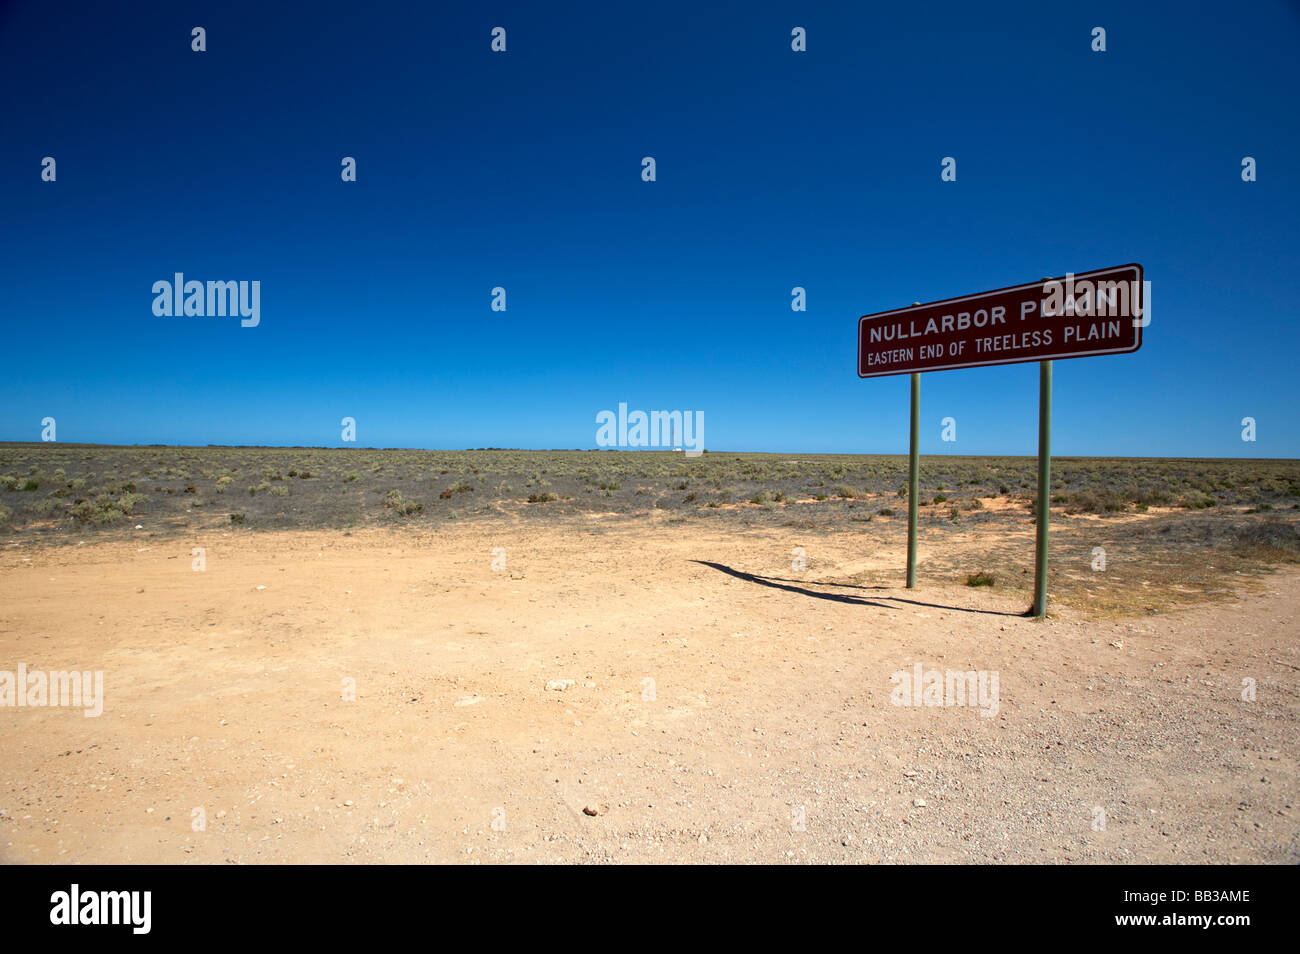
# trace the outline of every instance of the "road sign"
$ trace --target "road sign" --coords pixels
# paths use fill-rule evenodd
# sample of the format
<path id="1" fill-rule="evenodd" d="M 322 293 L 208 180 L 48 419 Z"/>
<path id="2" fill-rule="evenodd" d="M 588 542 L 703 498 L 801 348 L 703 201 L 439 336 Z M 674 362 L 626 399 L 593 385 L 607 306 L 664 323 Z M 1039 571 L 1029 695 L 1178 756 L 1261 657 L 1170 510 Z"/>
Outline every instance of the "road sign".
<path id="1" fill-rule="evenodd" d="M 1050 474 L 1050 432 L 1053 359 L 1135 352 L 1141 347 L 1143 329 L 1150 321 L 1150 303 L 1141 265 L 1131 264 L 1012 287 L 864 316 L 859 319 L 858 373 L 861 378 L 911 373 L 908 546 L 906 586 L 915 588 L 919 483 L 919 418 L 920 372 L 1034 361 L 1040 362 L 1039 451 L 1034 599 L 1028 614 L 1041 618 L 1047 615 L 1047 593 Z"/>
<path id="2" fill-rule="evenodd" d="M 1149 308 L 1141 264 L 1131 264 L 1051 279 L 863 316 L 859 321 L 858 374 L 867 377 L 1131 352 L 1140 349 L 1143 329 L 1149 322 Z"/>

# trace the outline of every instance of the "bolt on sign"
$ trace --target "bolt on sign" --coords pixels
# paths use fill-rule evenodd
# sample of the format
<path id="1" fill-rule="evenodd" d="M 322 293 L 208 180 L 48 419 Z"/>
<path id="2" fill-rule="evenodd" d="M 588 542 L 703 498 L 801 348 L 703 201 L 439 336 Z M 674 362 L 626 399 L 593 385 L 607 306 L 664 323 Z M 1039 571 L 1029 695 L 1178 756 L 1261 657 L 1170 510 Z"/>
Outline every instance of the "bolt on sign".
<path id="1" fill-rule="evenodd" d="M 858 375 L 863 378 L 907 373 L 1134 352 L 1142 345 L 1142 330 L 1149 322 L 1149 302 L 1141 264 L 1130 264 L 1051 279 L 863 316 L 859 320 Z"/>

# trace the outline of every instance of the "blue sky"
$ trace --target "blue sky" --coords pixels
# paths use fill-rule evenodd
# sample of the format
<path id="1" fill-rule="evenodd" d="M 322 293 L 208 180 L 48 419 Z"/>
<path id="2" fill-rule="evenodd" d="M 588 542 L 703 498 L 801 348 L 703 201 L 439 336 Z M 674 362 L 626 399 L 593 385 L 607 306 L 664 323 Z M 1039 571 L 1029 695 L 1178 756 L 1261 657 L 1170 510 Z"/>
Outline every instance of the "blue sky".
<path id="1" fill-rule="evenodd" d="M 592 447 L 601 409 L 702 410 L 709 449 L 903 453 L 907 446 L 908 378 L 856 378 L 856 318 L 865 313 L 1136 260 L 1152 284 L 1153 319 L 1139 353 L 1055 362 L 1054 454 L 1300 457 L 1296 371 L 1300 257 L 1300 4 L 1264 1 L 1244 7 L 1209 3 L 792 4 L 377 4 L 312 4 L 293 14 L 250 3 L 0 4 L 0 262 L 3 363 L 0 440 L 37 440 L 47 415 L 67 442 L 340 445 L 342 417 L 356 418 L 359 445 L 426 447 Z M 1037 367 L 1024 365 L 930 373 L 922 377 L 922 452 L 1028 454 L 1036 452 Z M 189 279 L 261 281 L 261 320 L 154 316 L 152 285 L 180 271 Z M 340 181 L 341 157 L 357 158 L 357 182 Z M 793 286 L 807 288 L 808 312 L 790 311 Z M 942 157 L 957 158 L 957 182 L 940 182 Z M 940 441 L 940 420 L 957 418 L 957 442 Z M 506 27 L 507 52 L 490 51 L 492 27 Z M 641 181 L 641 157 L 656 157 L 657 182 Z M 207 29 L 207 52 L 191 51 L 191 27 Z M 807 28 L 807 53 L 789 48 L 794 26 Z M 1242 157 L 1257 159 L 1258 181 L 1241 181 Z M 1092 27 L 1106 28 L 1107 52 L 1090 50 Z M 1257 419 L 1257 442 L 1240 440 L 1244 416 Z M 507 311 L 490 310 L 492 287 L 506 288 Z M 44 156 L 57 159 L 57 181 L 40 181 Z"/>

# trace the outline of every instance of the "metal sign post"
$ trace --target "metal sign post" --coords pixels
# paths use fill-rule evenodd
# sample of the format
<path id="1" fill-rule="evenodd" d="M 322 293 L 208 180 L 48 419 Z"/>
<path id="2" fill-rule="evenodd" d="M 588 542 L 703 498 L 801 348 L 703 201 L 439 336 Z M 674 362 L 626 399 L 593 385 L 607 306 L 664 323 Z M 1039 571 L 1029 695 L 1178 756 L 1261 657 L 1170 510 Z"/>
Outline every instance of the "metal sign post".
<path id="1" fill-rule="evenodd" d="M 1046 617 L 1046 592 L 1048 569 L 1048 543 L 1050 508 L 1050 446 L 1052 387 L 1052 360 L 1040 361 L 1039 440 L 1038 483 L 1036 541 L 1036 561 L 1034 599 L 1031 614 L 1038 618 Z"/>
<path id="2" fill-rule="evenodd" d="M 916 560 L 919 481 L 919 421 L 920 373 L 911 373 L 910 428 L 910 463 L 908 497 L 908 535 L 906 588 L 916 588 Z"/>

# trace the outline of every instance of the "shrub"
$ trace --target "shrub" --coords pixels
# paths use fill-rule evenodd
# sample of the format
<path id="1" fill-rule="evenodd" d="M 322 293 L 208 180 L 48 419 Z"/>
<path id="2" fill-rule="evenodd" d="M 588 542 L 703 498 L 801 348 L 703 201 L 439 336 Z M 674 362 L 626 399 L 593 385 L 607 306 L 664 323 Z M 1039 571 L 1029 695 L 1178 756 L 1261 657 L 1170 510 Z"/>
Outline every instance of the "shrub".
<path id="1" fill-rule="evenodd" d="M 555 494 L 547 492 L 538 494 L 536 493 L 532 494 L 531 493 L 527 499 L 529 503 L 538 503 L 556 501 L 558 498 Z"/>
<path id="2" fill-rule="evenodd" d="M 384 507 L 401 516 L 422 513 L 424 509 L 424 503 L 404 500 L 400 491 L 395 489 L 389 491 L 384 500 Z"/>
<path id="3" fill-rule="evenodd" d="M 1263 521 L 1236 529 L 1232 548 L 1238 555 L 1267 562 L 1300 562 L 1300 525 L 1278 518 L 1267 518 Z"/>
<path id="4" fill-rule="evenodd" d="M 1108 489 L 1099 490 L 1082 490 L 1069 495 L 1066 505 L 1066 513 L 1083 512 L 1101 513 L 1106 512 L 1123 512 L 1127 510 L 1127 506 L 1123 498 L 1116 491 Z"/>
<path id="5" fill-rule="evenodd" d="M 97 503 L 83 499 L 75 502 L 69 512 L 73 519 L 82 523 L 100 524 L 105 513 L 105 509 L 100 507 Z M 122 515 L 118 511 L 117 516 Z"/>
<path id="6" fill-rule="evenodd" d="M 975 587 L 986 586 L 991 587 L 995 585 L 995 580 L 993 576 L 982 571 L 969 575 L 966 582 L 966 586 Z"/>
<path id="7" fill-rule="evenodd" d="M 243 524 L 245 520 L 245 514 L 241 513 L 232 513 L 229 515 L 231 524 Z"/>

